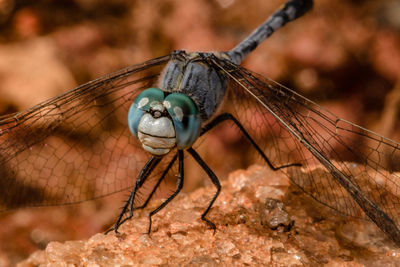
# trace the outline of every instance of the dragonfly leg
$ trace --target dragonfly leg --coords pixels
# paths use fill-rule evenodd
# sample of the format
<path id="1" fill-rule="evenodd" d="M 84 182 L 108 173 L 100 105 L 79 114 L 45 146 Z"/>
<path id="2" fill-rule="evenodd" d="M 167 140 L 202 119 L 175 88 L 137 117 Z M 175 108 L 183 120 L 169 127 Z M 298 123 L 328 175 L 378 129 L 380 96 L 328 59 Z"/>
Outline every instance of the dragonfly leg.
<path id="1" fill-rule="evenodd" d="M 274 166 L 262 150 L 256 143 L 252 138 L 250 135 L 241 124 L 232 114 L 228 113 L 222 113 L 215 118 L 210 122 L 202 128 L 202 131 L 200 135 L 202 135 L 220 123 L 227 120 L 232 120 L 240 130 L 250 142 L 257 151 L 272 170 L 278 170 L 284 168 L 295 166 L 303 166 L 299 163 L 295 163 L 287 164 L 276 167 Z"/>
<path id="2" fill-rule="evenodd" d="M 154 210 L 150 212 L 149 217 L 149 225 L 147 234 L 150 234 L 151 230 L 152 222 L 152 216 L 159 212 L 162 209 L 171 201 L 172 201 L 181 190 L 183 186 L 184 180 L 184 163 L 183 150 L 178 150 L 179 162 L 179 168 L 178 179 L 177 188 L 174 193 L 167 198 L 161 205 Z M 164 177 L 168 169 L 172 166 L 176 159 L 176 155 L 173 160 L 170 163 L 170 164 L 167 169 L 163 174 Z"/>
<path id="3" fill-rule="evenodd" d="M 178 156 L 178 154 L 175 154 L 175 155 L 166 168 L 154 187 L 152 191 L 147 198 L 143 205 L 133 208 L 132 207 L 133 212 L 134 210 L 143 209 L 147 206 L 152 197 L 158 188 L 168 172 L 175 162 Z"/>
<path id="4" fill-rule="evenodd" d="M 215 174 L 214 173 L 202 159 L 194 149 L 190 148 L 187 150 L 207 174 L 215 186 L 216 186 L 217 190 L 208 206 L 201 216 L 201 219 L 207 223 L 214 231 L 215 234 L 216 227 L 214 223 L 209 220 L 205 217 L 207 215 L 218 196 L 220 192 L 221 188 L 221 186 L 219 180 Z"/>
<path id="5" fill-rule="evenodd" d="M 143 169 L 141 171 L 136 181 L 133 189 L 129 197 L 121 211 L 120 215 L 118 217 L 116 222 L 112 228 L 107 231 L 106 230 L 106 234 L 114 230 L 116 234 L 117 232 L 118 234 L 118 229 L 125 221 L 130 219 L 133 215 L 133 209 L 132 209 L 137 190 L 143 185 L 147 178 L 161 160 L 161 158 L 155 157 L 153 156 L 145 165 Z M 129 206 L 130 208 L 130 212 L 129 216 L 124 219 L 122 219 L 126 212 Z"/>

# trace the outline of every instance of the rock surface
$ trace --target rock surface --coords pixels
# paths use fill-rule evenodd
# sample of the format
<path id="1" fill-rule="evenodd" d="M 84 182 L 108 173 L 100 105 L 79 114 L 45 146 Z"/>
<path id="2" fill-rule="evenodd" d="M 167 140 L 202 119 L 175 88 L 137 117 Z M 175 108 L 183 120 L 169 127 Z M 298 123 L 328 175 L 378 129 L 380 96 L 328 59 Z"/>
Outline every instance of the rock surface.
<path id="1" fill-rule="evenodd" d="M 398 266 L 400 262 L 400 251 L 371 223 L 364 221 L 350 220 L 336 215 L 318 205 L 314 201 L 292 188 L 286 176 L 280 172 L 274 172 L 266 168 L 254 165 L 247 170 L 240 170 L 232 173 L 227 181 L 222 182 L 222 192 L 207 217 L 216 224 L 217 229 L 215 233 L 199 218 L 215 190 L 212 186 L 201 188 L 189 194 L 181 194 L 165 208 L 153 217 L 153 227 L 151 235 L 144 234 L 147 230 L 148 224 L 147 213 L 161 203 L 154 203 L 147 209 L 136 214 L 134 218 L 121 226 L 120 230 L 121 234 L 97 234 L 86 240 L 49 243 L 45 250 L 36 252 L 17 266 L 156 266 L 160 265 L 169 266 L 226 266 L 230 264 L 245 266 L 267 265 L 280 266 L 317 266 L 325 264 L 331 266 Z"/>

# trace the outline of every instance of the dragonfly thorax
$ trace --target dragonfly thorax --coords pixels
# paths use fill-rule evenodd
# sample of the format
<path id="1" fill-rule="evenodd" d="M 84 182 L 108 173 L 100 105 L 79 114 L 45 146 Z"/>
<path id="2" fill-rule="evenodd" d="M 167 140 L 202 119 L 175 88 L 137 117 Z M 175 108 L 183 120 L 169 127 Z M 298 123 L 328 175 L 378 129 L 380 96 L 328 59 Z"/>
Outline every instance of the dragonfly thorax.
<path id="1" fill-rule="evenodd" d="M 166 154 L 175 147 L 179 149 L 185 149 L 191 147 L 199 135 L 200 129 L 200 118 L 195 104 L 189 97 L 181 93 L 167 93 L 157 88 L 150 88 L 145 90 L 137 96 L 130 108 L 128 116 L 128 123 L 131 133 L 138 138 L 145 150 L 156 156 L 162 156 Z"/>
<path id="2" fill-rule="evenodd" d="M 227 77 L 218 69 L 213 64 L 212 66 L 211 58 L 216 57 L 227 58 L 226 54 L 202 53 L 195 52 L 187 53 L 185 51 L 179 50 L 180 51 L 175 51 L 172 58 L 166 66 L 160 79 L 160 85 L 163 90 L 171 93 L 178 92 L 186 95 L 190 97 L 196 105 L 200 114 L 201 119 L 204 122 L 211 118 L 221 103 L 225 95 L 227 84 Z"/>

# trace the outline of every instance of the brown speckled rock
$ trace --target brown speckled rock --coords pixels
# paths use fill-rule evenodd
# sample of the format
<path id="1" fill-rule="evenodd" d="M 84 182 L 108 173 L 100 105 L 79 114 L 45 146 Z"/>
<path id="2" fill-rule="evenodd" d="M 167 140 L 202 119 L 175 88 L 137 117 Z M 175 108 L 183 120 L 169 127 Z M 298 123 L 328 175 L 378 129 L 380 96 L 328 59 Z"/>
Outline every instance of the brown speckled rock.
<path id="1" fill-rule="evenodd" d="M 135 266 L 139 265 L 150 266 L 158 265 L 171 266 L 221 266 L 233 265 L 248 266 L 264 265 L 285 266 L 319 265 L 326 264 L 333 266 L 356 266 L 377 264 L 381 266 L 394 266 L 400 264 L 400 250 L 393 247 L 389 241 L 373 239 L 369 245 L 362 244 L 363 240 L 358 234 L 353 242 L 351 235 L 346 242 L 337 237 L 339 232 L 350 233 L 359 228 L 366 229 L 367 222 L 354 223 L 334 215 L 323 215 L 322 211 L 318 220 L 307 214 L 307 209 L 318 208 L 315 202 L 291 188 L 285 175 L 280 172 L 274 172 L 265 167 L 253 166 L 246 170 L 240 170 L 231 174 L 228 180 L 222 183 L 222 192 L 208 216 L 218 227 L 215 233 L 199 218 L 215 190 L 212 186 L 199 189 L 191 194 L 181 194 L 164 209 L 154 217 L 152 235 L 143 234 L 148 228 L 147 209 L 137 214 L 120 228 L 121 234 L 97 234 L 85 241 L 51 242 L 44 251 L 39 251 L 33 254 L 18 266 Z M 269 219 L 264 209 L 268 208 L 267 199 L 274 199 L 279 210 L 273 219 L 284 222 L 290 217 L 294 222 L 293 227 L 271 230 L 264 221 Z M 157 206 L 159 203 L 153 203 L 149 209 Z M 379 235 L 379 229 L 367 230 L 373 231 Z M 372 247 L 377 241 L 379 246 Z"/>

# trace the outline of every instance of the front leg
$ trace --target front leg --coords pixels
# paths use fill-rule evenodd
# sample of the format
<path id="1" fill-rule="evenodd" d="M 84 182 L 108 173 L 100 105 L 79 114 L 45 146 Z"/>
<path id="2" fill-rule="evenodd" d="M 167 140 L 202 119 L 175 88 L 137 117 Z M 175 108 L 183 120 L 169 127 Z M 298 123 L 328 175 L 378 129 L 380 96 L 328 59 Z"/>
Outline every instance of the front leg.
<path id="1" fill-rule="evenodd" d="M 176 197 L 183 187 L 184 179 L 184 155 L 183 150 L 178 150 L 179 169 L 178 178 L 177 188 L 175 192 L 171 195 L 158 207 L 154 210 L 150 212 L 149 217 L 149 225 L 148 229 L 147 234 L 150 234 L 151 230 L 152 222 L 152 216 L 159 212 L 162 209 L 171 201 Z"/>
<path id="2" fill-rule="evenodd" d="M 115 233 L 119 233 L 118 229 L 123 223 L 133 217 L 133 205 L 137 191 L 144 183 L 148 177 L 158 164 L 161 160 L 161 158 L 152 156 L 141 171 L 135 183 L 134 187 L 119 216 L 114 226 L 110 229 L 106 231 L 106 234 L 114 230 Z M 128 217 L 124 219 L 122 219 L 126 212 L 129 206 L 130 208 L 130 213 Z"/>
<path id="3" fill-rule="evenodd" d="M 147 206 L 153 196 L 163 180 L 165 179 L 165 177 L 169 171 L 172 167 L 176 160 L 178 156 L 178 154 L 177 152 L 169 163 L 167 167 L 157 182 L 152 191 L 148 196 L 144 203 L 140 206 L 132 208 L 132 210 L 143 209 Z"/>

